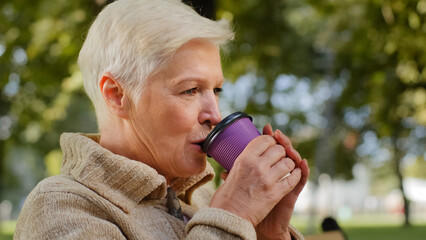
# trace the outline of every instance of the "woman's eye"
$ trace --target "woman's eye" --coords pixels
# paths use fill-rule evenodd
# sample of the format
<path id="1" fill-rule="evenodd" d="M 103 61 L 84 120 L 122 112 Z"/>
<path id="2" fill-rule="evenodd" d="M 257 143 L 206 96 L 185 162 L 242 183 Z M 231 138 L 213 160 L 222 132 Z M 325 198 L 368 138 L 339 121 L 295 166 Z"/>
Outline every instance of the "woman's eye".
<path id="1" fill-rule="evenodd" d="M 222 88 L 215 88 L 214 91 L 215 95 L 220 95 L 218 94 L 222 92 Z"/>
<path id="2" fill-rule="evenodd" d="M 190 95 L 194 95 L 195 94 L 197 89 L 196 88 L 192 88 L 192 89 L 185 90 L 183 93 L 183 94 Z"/>

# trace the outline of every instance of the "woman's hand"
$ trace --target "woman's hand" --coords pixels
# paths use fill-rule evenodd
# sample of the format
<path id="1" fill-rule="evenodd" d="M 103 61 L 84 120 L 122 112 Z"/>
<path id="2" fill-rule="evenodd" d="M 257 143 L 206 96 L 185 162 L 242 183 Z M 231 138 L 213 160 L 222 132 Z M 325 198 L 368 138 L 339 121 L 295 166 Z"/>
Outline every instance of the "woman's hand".
<path id="1" fill-rule="evenodd" d="M 296 187 L 286 194 L 261 222 L 257 225 L 256 230 L 258 235 L 258 239 L 291 239 L 288 228 L 297 198 L 307 182 L 310 171 L 306 159 L 302 160 L 299 153 L 294 150 L 290 141 L 281 131 L 277 130 L 273 133 L 272 128 L 268 123 L 263 130 L 263 134 L 273 136 L 278 143 L 285 148 L 288 157 L 292 159 L 301 170 L 302 175 Z"/>
<path id="2" fill-rule="evenodd" d="M 248 220 L 257 228 L 258 233 L 265 234 L 265 230 L 271 229 L 279 235 L 283 230 L 287 230 L 292 211 L 299 191 L 295 191 L 290 197 L 284 197 L 292 192 L 296 186 L 301 189 L 300 184 L 302 176 L 302 169 L 296 168 L 296 163 L 290 158 L 286 157 L 286 152 L 285 145 L 281 138 L 277 138 L 269 133 L 256 138 L 248 144 L 244 150 L 236 160 L 233 167 L 222 186 L 216 191 L 210 204 L 211 207 L 224 209 Z M 284 178 L 288 174 L 290 175 Z"/>

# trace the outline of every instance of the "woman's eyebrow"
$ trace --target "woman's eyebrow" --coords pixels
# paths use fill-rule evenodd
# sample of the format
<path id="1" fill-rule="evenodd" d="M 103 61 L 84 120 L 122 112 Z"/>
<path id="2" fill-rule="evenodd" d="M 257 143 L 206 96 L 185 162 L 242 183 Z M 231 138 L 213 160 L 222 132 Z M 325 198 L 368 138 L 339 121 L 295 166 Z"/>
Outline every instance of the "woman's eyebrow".
<path id="1" fill-rule="evenodd" d="M 201 80 L 203 79 L 196 77 L 183 77 L 181 78 L 175 79 L 171 82 L 176 86 L 184 85 L 186 84 L 197 83 Z"/>
<path id="2" fill-rule="evenodd" d="M 172 80 L 172 83 L 176 85 L 176 86 L 193 83 L 199 83 L 200 81 L 203 82 L 208 82 L 209 80 L 207 78 L 194 76 L 183 76 L 185 77 L 177 78 Z M 217 83 L 222 86 L 225 80 L 222 76 L 222 78 L 215 83 Z"/>

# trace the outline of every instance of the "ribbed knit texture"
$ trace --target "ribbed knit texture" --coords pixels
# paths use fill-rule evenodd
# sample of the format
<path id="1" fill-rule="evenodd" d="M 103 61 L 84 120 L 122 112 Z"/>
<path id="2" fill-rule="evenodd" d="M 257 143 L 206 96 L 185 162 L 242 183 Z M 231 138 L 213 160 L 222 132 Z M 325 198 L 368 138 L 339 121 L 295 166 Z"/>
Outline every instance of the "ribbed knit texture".
<path id="1" fill-rule="evenodd" d="M 61 147 L 64 155 L 60 175 L 48 178 L 39 183 L 27 198 L 18 220 L 14 239 L 256 239 L 256 232 L 249 222 L 224 210 L 208 208 L 208 204 L 212 191 L 199 187 L 213 178 L 213 170 L 209 164 L 205 171 L 199 175 L 186 178 L 179 178 L 173 179 L 170 185 L 182 201 L 182 212 L 191 219 L 187 225 L 182 221 L 168 214 L 165 206 L 166 180 L 152 168 L 142 163 L 112 153 L 98 144 L 99 136 L 70 133 L 64 133 L 61 137 Z"/>

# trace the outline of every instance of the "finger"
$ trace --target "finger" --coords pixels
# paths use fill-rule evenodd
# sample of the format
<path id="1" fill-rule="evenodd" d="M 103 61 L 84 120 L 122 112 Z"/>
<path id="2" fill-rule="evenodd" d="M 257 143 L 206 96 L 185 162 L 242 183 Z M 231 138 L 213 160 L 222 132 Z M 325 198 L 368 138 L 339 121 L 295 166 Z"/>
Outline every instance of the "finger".
<path id="1" fill-rule="evenodd" d="M 259 162 L 262 164 L 264 164 L 269 167 L 268 168 L 275 164 L 286 156 L 286 152 L 285 148 L 282 145 L 276 144 L 267 149 L 262 155 L 261 158 L 263 159 Z"/>
<path id="2" fill-rule="evenodd" d="M 302 160 L 301 155 L 293 148 L 292 148 L 288 150 L 289 154 L 288 153 L 289 158 L 291 155 L 291 158 L 295 161 L 298 166 Z"/>
<path id="3" fill-rule="evenodd" d="M 292 148 L 292 144 L 289 138 L 278 129 L 276 129 L 274 133 L 274 137 L 277 138 L 277 142 L 279 139 L 280 144 L 281 144 L 285 147 Z"/>
<path id="4" fill-rule="evenodd" d="M 220 177 L 224 182 L 228 176 L 229 173 L 227 172 L 221 172 L 220 175 Z"/>
<path id="5" fill-rule="evenodd" d="M 289 158 L 282 158 L 282 159 L 272 166 L 270 174 L 272 178 L 276 181 L 280 181 L 281 180 L 294 170 L 296 165 L 295 164 L 293 160 Z"/>
<path id="6" fill-rule="evenodd" d="M 290 192 L 297 186 L 300 181 L 302 173 L 300 168 L 297 168 L 293 170 L 289 175 L 278 182 L 277 186 L 280 190 L 281 191 L 281 195 L 284 196 L 288 194 Z"/>
<path id="7" fill-rule="evenodd" d="M 273 132 L 272 127 L 269 123 L 265 125 L 263 129 L 263 135 L 268 135 L 273 136 Z"/>
<path id="8" fill-rule="evenodd" d="M 260 156 L 270 147 L 276 144 L 277 143 L 274 137 L 268 136 L 270 135 L 262 135 L 253 139 L 246 147 L 241 155 L 246 154 L 253 156 Z"/>
<path id="9" fill-rule="evenodd" d="M 295 161 L 297 165 L 301 162 L 301 157 L 299 153 L 294 149 L 289 138 L 285 135 L 279 130 L 278 129 L 274 132 L 274 136 L 278 143 L 282 145 L 283 145 L 286 150 L 287 156 L 288 156 Z"/>
<path id="10" fill-rule="evenodd" d="M 300 164 L 301 174 L 302 174 L 301 177 L 300 181 L 297 185 L 294 190 L 294 193 L 298 196 L 303 189 L 307 182 L 310 174 L 310 170 L 306 159 L 303 159 Z"/>

